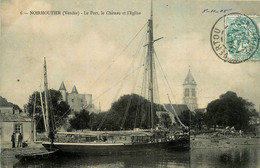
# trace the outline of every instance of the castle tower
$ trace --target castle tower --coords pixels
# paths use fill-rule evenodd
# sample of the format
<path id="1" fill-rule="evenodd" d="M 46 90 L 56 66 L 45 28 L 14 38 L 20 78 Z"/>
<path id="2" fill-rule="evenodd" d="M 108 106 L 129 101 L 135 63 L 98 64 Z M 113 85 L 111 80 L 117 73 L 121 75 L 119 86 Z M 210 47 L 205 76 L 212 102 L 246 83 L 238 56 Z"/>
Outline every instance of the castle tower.
<path id="1" fill-rule="evenodd" d="M 196 85 L 197 85 L 191 73 L 190 68 L 189 71 L 184 81 L 183 86 L 183 103 L 187 105 L 190 110 L 193 111 L 198 108 L 196 93 Z"/>
<path id="2" fill-rule="evenodd" d="M 61 93 L 63 101 L 67 102 L 67 92 L 64 82 L 62 82 L 60 86 L 59 90 Z"/>
<path id="3" fill-rule="evenodd" d="M 78 94 L 78 92 L 75 85 L 74 84 L 71 94 L 75 93 L 73 94 Z"/>

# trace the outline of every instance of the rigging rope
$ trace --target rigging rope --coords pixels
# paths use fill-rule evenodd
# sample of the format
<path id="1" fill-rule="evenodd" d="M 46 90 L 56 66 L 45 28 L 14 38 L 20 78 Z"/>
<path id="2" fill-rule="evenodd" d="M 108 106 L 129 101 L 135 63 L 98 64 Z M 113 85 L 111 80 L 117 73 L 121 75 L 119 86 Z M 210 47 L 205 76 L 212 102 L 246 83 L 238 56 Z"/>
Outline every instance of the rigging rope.
<path id="1" fill-rule="evenodd" d="M 70 108 L 60 117 L 59 118 L 59 119 L 54 122 L 57 123 L 58 126 L 60 120 L 69 112 L 70 112 L 71 108 Z"/>
<path id="2" fill-rule="evenodd" d="M 131 94 L 130 99 L 128 102 L 127 107 L 125 111 L 121 126 L 122 129 L 124 125 L 126 120 L 127 114 L 131 104 L 133 95 L 132 96 Z M 140 70 L 139 69 L 135 82 L 134 80 L 132 91 L 131 93 L 134 93 L 135 92 L 135 88 L 139 74 L 140 74 Z M 142 68 L 142 63 L 141 66 Z"/>
<path id="3" fill-rule="evenodd" d="M 147 57 L 148 56 L 144 57 L 144 61 L 143 61 L 145 65 L 144 71 L 143 75 L 144 73 L 143 78 L 142 87 L 141 94 L 144 98 L 148 98 L 148 94 L 147 96 L 146 93 L 147 88 L 146 88 L 148 84 L 147 81 L 148 76 L 147 76 L 149 64 L 148 65 L 149 60 L 148 62 Z M 148 36 L 146 36 L 146 41 L 148 41 Z M 147 33 L 149 29 L 147 26 Z M 145 52 L 145 49 L 144 50 Z"/>
<path id="4" fill-rule="evenodd" d="M 119 58 L 119 57 L 130 45 L 138 35 L 148 23 L 147 21 L 137 33 L 129 42 L 126 46 L 119 54 L 120 55 L 117 55 L 115 59 L 113 59 L 111 64 L 101 73 L 98 77 L 90 86 L 91 89 L 99 79 L 110 69 L 112 65 L 116 62 L 117 58 Z"/>
<path id="5" fill-rule="evenodd" d="M 43 102 L 43 96 L 42 98 L 41 88 L 40 91 L 40 97 L 41 101 L 42 113 L 43 116 L 45 129 L 46 133 L 48 132 L 48 127 L 47 126 L 45 112 Z M 40 87 L 41 87 L 41 86 L 40 85 Z"/>
<path id="6" fill-rule="evenodd" d="M 100 97 L 112 89 L 116 86 L 122 82 L 120 81 L 122 81 L 128 78 L 131 74 L 132 73 L 134 72 L 132 72 L 128 74 L 121 79 L 115 83 L 114 84 L 114 85 L 103 92 L 92 101 L 95 101 Z M 142 66 L 141 67 L 137 67 L 134 71 L 135 71 L 141 68 Z"/>
<path id="7" fill-rule="evenodd" d="M 136 56 L 140 51 L 142 47 L 141 47 L 144 40 L 146 36 L 146 32 L 145 32 L 140 41 L 140 44 L 139 44 L 137 49 L 134 55 L 133 54 L 133 58 L 130 66 L 127 71 L 127 75 L 123 78 L 123 83 L 122 81 L 118 91 L 117 92 L 112 102 L 114 102 L 118 96 L 118 95 L 120 92 L 126 79 L 129 75 L 134 73 L 134 72 L 142 67 L 142 64 L 136 69 L 133 70 L 132 73 L 130 71 L 134 65 L 136 61 L 137 57 Z M 101 128 L 108 114 L 108 111 L 103 118 L 99 126 L 98 127 L 98 131 Z M 98 98 L 117 85 L 117 84 L 115 85 L 111 88 L 107 90 L 100 95 L 98 97 L 94 99 L 94 101 Z M 121 125 L 123 125 L 125 121 L 126 114 L 128 110 L 129 107 L 128 107 L 125 112 L 123 120 Z M 146 23 L 136 35 L 134 38 L 138 35 L 145 26 L 148 23 Z M 131 41 L 133 41 L 132 39 Z"/>
<path id="8" fill-rule="evenodd" d="M 154 77 L 154 89 L 155 95 L 154 93 L 155 97 L 155 102 L 159 104 L 160 104 L 159 89 L 158 87 L 157 76 L 155 64 L 155 60 L 153 58 L 153 62 L 154 66 L 153 65 L 154 69 L 153 68 L 154 73 L 153 71 Z M 153 46 L 153 54 L 154 52 L 155 54 L 154 50 L 155 51 Z"/>
<path id="9" fill-rule="evenodd" d="M 138 106 L 136 112 L 135 119 L 134 128 L 136 128 L 137 120 L 137 118 L 139 110 L 140 110 L 140 116 L 141 114 L 141 106 L 142 106 L 141 102 L 142 98 L 140 96 L 140 99 L 138 101 Z M 145 47 L 143 50 L 142 56 L 143 54 L 143 60 L 141 62 L 142 65 L 145 65 L 146 59 L 145 55 L 144 57 L 145 53 Z M 144 97 L 143 94 L 143 84 L 145 80 L 145 74 L 143 77 L 143 81 L 142 86 L 140 92 L 142 93 L 140 94 L 143 98 Z M 144 66 L 144 73 L 146 70 L 146 66 Z M 146 42 L 148 37 L 146 35 L 146 40 L 145 40 Z M 141 121 L 142 123 L 142 119 L 141 117 Z"/>
<path id="10" fill-rule="evenodd" d="M 54 108 L 52 102 L 51 93 L 50 95 L 50 91 L 48 88 L 48 91 L 47 91 L 49 95 L 50 100 L 48 100 L 50 103 L 50 107 L 49 105 L 50 109 L 51 117 L 52 128 L 53 132 L 56 128 L 55 117 L 54 112 Z"/>
<path id="11" fill-rule="evenodd" d="M 125 123 L 128 112 L 129 109 L 131 104 L 133 95 L 131 95 L 128 102 L 127 107 L 125 111 L 123 119 L 121 125 L 121 129 L 122 129 Z M 137 75 L 133 83 L 132 89 L 131 93 L 133 94 L 135 92 L 135 88 L 137 83 L 137 79 L 138 80 L 141 69 L 141 68 L 140 69 L 137 73 Z M 140 51 L 142 47 L 142 45 L 138 45 L 140 46 L 137 51 L 136 54 L 137 55 Z M 143 65 L 143 63 L 141 60 L 140 62 L 139 68 L 140 67 L 144 66 Z M 146 34 L 146 33 L 145 31 L 144 37 L 142 39 L 140 44 L 142 43 Z M 143 54 L 140 55 L 142 56 L 144 55 L 144 51 Z M 143 57 L 141 57 L 141 59 L 142 61 L 142 58 L 145 58 Z"/>
<path id="12" fill-rule="evenodd" d="M 146 56 L 143 61 L 145 65 L 144 69 L 142 87 L 141 92 L 141 96 L 147 99 L 148 99 L 148 95 L 146 94 L 148 94 L 147 90 L 148 82 L 147 83 L 148 79 L 148 74 L 147 76 L 148 72 L 149 64 L 148 57 Z M 140 102 L 140 114 L 142 115 L 141 117 L 140 126 L 139 126 L 141 129 L 141 126 L 147 114 L 145 113 L 144 112 L 142 116 L 143 108 L 145 108 L 147 112 L 148 108 L 148 102 L 144 103 Z M 148 41 L 148 36 L 146 36 L 146 41 Z M 149 29 L 147 26 L 147 31 L 148 33 Z"/>
<path id="13" fill-rule="evenodd" d="M 177 112 L 176 111 L 172 105 L 171 101 L 169 97 L 169 94 L 168 97 L 170 104 L 171 107 L 174 112 L 177 119 L 182 126 L 187 129 L 187 128 L 188 127 L 183 124 L 178 116 Z M 165 108 L 168 113 L 169 111 L 165 106 L 164 104 L 164 108 Z"/>
<path id="14" fill-rule="evenodd" d="M 169 89 L 170 89 L 170 94 L 171 92 L 172 97 L 174 97 L 173 92 L 171 88 L 167 78 L 165 74 L 158 58 L 156 53 L 155 51 L 155 56 L 157 60 L 159 66 L 163 76 L 167 84 Z M 179 118 L 176 112 L 176 111 L 172 105 L 171 101 L 170 100 L 169 95 L 168 98 L 170 102 L 171 107 L 173 110 L 175 114 L 177 119 L 179 122 L 183 127 L 187 128 L 188 127 L 184 125 Z M 169 112 L 168 109 L 165 108 L 165 106 L 163 107 L 167 110 L 165 111 Z M 177 108 L 179 108 L 178 105 Z"/>
<path id="15" fill-rule="evenodd" d="M 128 72 L 130 72 L 131 68 L 134 64 L 136 59 L 135 55 L 137 55 L 140 49 L 138 47 L 137 51 L 133 56 L 133 58 L 130 66 L 127 71 L 128 74 L 127 75 L 116 83 L 116 85 L 120 83 L 118 82 L 122 82 L 120 81 L 123 80 L 127 77 L 129 76 L 129 74 L 132 74 Z M 113 85 L 113 86 L 102 93 L 93 100 L 94 101 L 95 101 L 104 94 L 108 91 L 112 89 L 112 87 L 113 89 L 115 85 Z M 125 81 L 123 81 L 120 86 L 118 90 L 119 91 L 121 91 L 123 84 Z M 118 91 L 114 99 L 118 97 L 118 93 L 119 93 Z M 143 41 L 143 37 L 142 36 L 141 42 Z M 140 32 L 139 30 L 138 35 Z M 147 24 L 146 22 L 145 26 Z"/>
<path id="16" fill-rule="evenodd" d="M 94 101 L 104 94 L 109 91 L 113 88 L 119 84 L 120 84 L 120 82 L 125 80 L 126 78 L 127 80 L 127 76 L 128 77 L 132 74 L 130 73 L 128 74 L 116 83 L 110 88 L 105 91 L 95 99 L 92 101 Z M 101 128 L 106 118 L 108 113 L 106 113 L 98 128 L 98 130 Z M 142 67 L 137 67 L 139 68 L 135 69 L 135 71 L 141 68 Z"/>

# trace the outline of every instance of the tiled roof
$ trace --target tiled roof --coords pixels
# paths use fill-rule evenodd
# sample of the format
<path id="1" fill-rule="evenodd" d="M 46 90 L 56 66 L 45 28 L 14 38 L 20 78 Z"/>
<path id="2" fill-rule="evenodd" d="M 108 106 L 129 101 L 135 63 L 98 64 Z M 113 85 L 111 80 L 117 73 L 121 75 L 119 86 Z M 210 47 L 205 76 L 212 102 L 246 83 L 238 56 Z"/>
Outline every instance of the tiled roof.
<path id="1" fill-rule="evenodd" d="M 11 122 L 13 121 L 18 122 L 31 121 L 31 119 L 27 116 L 23 116 L 19 114 L 12 114 L 4 113 L 0 113 L 0 122 Z"/>
<path id="2" fill-rule="evenodd" d="M 184 104 L 172 104 L 173 107 L 176 112 L 178 115 L 179 117 L 183 111 L 185 111 L 189 110 L 188 106 Z M 175 115 L 174 111 L 173 110 L 173 109 L 172 109 L 170 104 L 165 104 L 165 108 L 168 108 L 166 109 Z"/>

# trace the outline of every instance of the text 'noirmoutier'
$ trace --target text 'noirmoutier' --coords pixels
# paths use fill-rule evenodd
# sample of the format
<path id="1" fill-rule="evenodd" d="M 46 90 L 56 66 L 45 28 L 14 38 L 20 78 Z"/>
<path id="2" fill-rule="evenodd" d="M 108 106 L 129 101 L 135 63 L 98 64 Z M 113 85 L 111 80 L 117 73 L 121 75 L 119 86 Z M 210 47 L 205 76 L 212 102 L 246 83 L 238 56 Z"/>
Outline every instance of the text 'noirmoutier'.
<path id="1" fill-rule="evenodd" d="M 73 16 L 87 15 L 91 16 L 112 15 L 129 15 L 133 16 L 137 15 L 141 15 L 141 12 L 135 11 L 123 11 L 125 12 L 116 11 L 110 10 L 112 11 L 31 11 L 28 13 L 24 12 L 20 12 L 21 16 L 22 14 L 37 15 L 52 15 L 69 16 Z"/>

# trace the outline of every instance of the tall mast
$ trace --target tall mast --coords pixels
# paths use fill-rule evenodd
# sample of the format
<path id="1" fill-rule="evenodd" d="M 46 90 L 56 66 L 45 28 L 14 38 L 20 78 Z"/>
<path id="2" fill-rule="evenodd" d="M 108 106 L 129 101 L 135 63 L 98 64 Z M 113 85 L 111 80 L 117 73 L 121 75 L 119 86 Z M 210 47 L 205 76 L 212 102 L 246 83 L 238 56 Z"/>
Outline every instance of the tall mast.
<path id="1" fill-rule="evenodd" d="M 49 127 L 49 109 L 48 94 L 48 87 L 47 74 L 47 70 L 46 59 L 44 56 L 44 85 L 45 101 L 46 117 L 46 124 L 47 129 L 46 131 L 48 136 L 50 130 Z"/>
<path id="2" fill-rule="evenodd" d="M 154 91 L 153 86 L 154 85 L 153 82 L 153 17 L 152 0 L 151 1 L 151 16 L 149 20 L 148 19 L 149 33 L 148 52 L 148 55 L 150 67 L 149 70 L 150 70 L 149 75 L 149 97 L 151 102 L 150 111 L 150 117 L 151 123 L 150 127 L 153 128 L 154 128 L 154 121 L 153 103 L 154 105 L 153 94 L 154 94 L 153 91 Z"/>
<path id="3" fill-rule="evenodd" d="M 40 89 L 40 98 L 41 102 L 42 112 L 44 123 L 44 127 L 46 132 L 45 133 L 46 136 L 48 136 L 48 129 L 46 121 L 46 117 L 43 103 L 42 94 Z"/>

